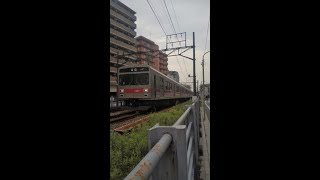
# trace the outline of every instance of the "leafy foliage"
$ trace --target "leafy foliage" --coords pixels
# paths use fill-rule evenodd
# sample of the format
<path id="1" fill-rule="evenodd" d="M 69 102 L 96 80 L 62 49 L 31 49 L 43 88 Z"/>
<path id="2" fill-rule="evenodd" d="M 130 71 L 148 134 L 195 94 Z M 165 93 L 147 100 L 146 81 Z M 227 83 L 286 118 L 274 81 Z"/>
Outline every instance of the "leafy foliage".
<path id="1" fill-rule="evenodd" d="M 130 132 L 127 132 L 121 135 L 116 132 L 111 131 L 110 138 L 110 179 L 117 180 L 124 179 L 148 152 L 148 130 L 156 124 L 159 123 L 160 126 L 171 126 L 176 122 L 186 109 L 185 105 L 192 103 L 191 100 L 175 106 L 168 111 L 164 112 L 154 113 L 149 116 L 149 121 L 145 122 L 140 126 L 134 129 Z"/>

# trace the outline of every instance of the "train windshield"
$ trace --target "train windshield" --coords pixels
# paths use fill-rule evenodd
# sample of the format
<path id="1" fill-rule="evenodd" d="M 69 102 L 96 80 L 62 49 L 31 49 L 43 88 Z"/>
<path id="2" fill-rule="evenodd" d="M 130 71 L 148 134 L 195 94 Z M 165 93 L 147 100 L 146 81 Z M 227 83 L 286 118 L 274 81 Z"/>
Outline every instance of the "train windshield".
<path id="1" fill-rule="evenodd" d="M 149 83 L 149 74 L 147 73 L 143 73 L 139 74 L 127 74 L 119 75 L 119 85 L 123 86 L 126 85 L 148 85 Z"/>

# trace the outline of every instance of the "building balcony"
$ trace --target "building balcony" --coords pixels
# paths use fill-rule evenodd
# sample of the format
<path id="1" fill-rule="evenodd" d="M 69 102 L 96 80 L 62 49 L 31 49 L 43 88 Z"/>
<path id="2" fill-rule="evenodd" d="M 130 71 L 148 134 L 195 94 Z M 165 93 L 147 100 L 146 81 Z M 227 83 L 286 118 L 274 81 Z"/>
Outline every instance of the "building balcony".
<path id="1" fill-rule="evenodd" d="M 151 59 L 156 58 L 156 57 L 152 55 L 153 54 L 149 52 L 139 51 L 137 52 L 137 57 L 145 59 L 146 58 L 153 58 Z"/>
<path id="2" fill-rule="evenodd" d="M 117 64 L 117 58 L 116 58 L 112 56 L 110 56 L 110 63 Z M 119 64 L 122 64 L 126 62 L 124 59 L 120 59 L 118 60 Z"/>
<path id="3" fill-rule="evenodd" d="M 167 71 L 169 69 L 161 67 L 158 69 L 165 71 Z"/>
<path id="4" fill-rule="evenodd" d="M 137 65 L 137 63 L 128 62 L 124 64 L 122 65 L 125 66 Z"/>
<path id="5" fill-rule="evenodd" d="M 122 55 L 123 53 L 123 51 L 112 47 L 110 47 L 110 53 L 113 54 L 117 55 L 117 51 L 118 53 L 118 55 Z M 131 60 L 134 61 L 137 59 L 135 54 L 131 54 L 133 55 L 129 55 L 124 58 L 126 58 Z M 116 62 L 116 57 L 110 56 L 112 59 L 113 60 Z M 123 58 L 121 58 L 118 60 L 124 61 Z M 127 54 L 130 52 L 125 52 L 125 54 Z M 119 62 L 120 64 L 120 61 Z"/>
<path id="6" fill-rule="evenodd" d="M 116 48 L 110 47 L 110 52 L 111 54 L 115 54 L 122 55 L 123 54 L 123 50 L 122 50 Z M 136 52 L 133 52 L 135 53 L 127 56 L 125 57 L 133 60 L 136 60 Z M 128 54 L 132 53 L 130 52 L 124 52 L 125 55 Z"/>
<path id="7" fill-rule="evenodd" d="M 154 50 L 152 51 L 157 50 L 158 50 L 158 49 L 151 45 L 140 41 L 136 41 L 136 46 L 139 47 L 143 47 L 149 50 Z"/>
<path id="8" fill-rule="evenodd" d="M 117 13 L 111 9 L 110 10 L 110 15 L 111 15 L 125 23 L 132 27 L 132 28 L 136 29 L 136 24 L 132 21 L 131 21 L 123 16 L 121 14 Z"/>
<path id="9" fill-rule="evenodd" d="M 129 61 L 125 61 L 124 59 L 119 59 L 119 64 L 124 64 L 122 66 L 136 65 L 136 63 L 133 63 Z M 117 58 L 110 56 L 110 63 L 115 64 L 117 64 Z M 110 67 L 112 67 L 111 65 Z M 116 74 L 116 71 L 115 72 Z"/>
<path id="10" fill-rule="evenodd" d="M 117 77 L 115 76 L 110 76 L 110 81 L 117 81 Z"/>
<path id="11" fill-rule="evenodd" d="M 131 18 L 135 21 L 137 20 L 136 16 L 133 14 L 129 12 L 127 12 L 129 11 L 119 5 L 112 1 L 110 1 L 110 6 L 116 9 L 121 12 L 127 16 Z"/>
<path id="12" fill-rule="evenodd" d="M 123 51 L 112 47 L 110 47 L 110 53 L 119 54 L 119 55 L 123 54 Z"/>
<path id="13" fill-rule="evenodd" d="M 152 58 L 149 56 L 150 57 L 146 56 L 140 56 L 142 55 L 138 56 L 137 60 L 138 59 L 145 61 L 154 62 L 155 60 L 155 58 Z"/>
<path id="14" fill-rule="evenodd" d="M 115 39 L 110 37 L 110 43 L 112 43 L 125 49 L 128 49 L 134 52 L 137 52 L 137 50 L 135 46 L 131 45 L 128 44 Z"/>
<path id="15" fill-rule="evenodd" d="M 168 61 L 168 58 L 164 56 L 162 56 L 160 55 L 159 57 L 161 60 Z"/>
<path id="16" fill-rule="evenodd" d="M 136 40 L 135 39 L 128 36 L 115 30 L 111 28 L 110 29 L 110 34 L 112 34 L 121 38 L 128 41 L 133 43 L 136 44 Z"/>
<path id="17" fill-rule="evenodd" d="M 134 36 L 136 36 L 137 33 L 133 30 L 118 22 L 110 18 L 110 24 L 118 28 L 131 34 Z"/>
<path id="18" fill-rule="evenodd" d="M 168 65 L 167 64 L 165 61 L 160 60 L 159 63 L 164 65 Z"/>
<path id="19" fill-rule="evenodd" d="M 115 76 L 111 76 L 110 74 L 110 84 L 113 85 L 117 85 L 117 77 Z"/>
<path id="20" fill-rule="evenodd" d="M 110 72 L 118 74 L 117 73 L 117 68 L 113 66 L 110 66 Z"/>

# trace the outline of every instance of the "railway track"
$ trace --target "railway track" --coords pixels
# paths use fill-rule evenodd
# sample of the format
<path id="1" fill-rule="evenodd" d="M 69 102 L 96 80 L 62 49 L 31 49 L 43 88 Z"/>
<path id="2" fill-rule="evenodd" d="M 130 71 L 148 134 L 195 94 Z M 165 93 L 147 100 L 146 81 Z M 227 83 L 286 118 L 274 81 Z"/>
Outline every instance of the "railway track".
<path id="1" fill-rule="evenodd" d="M 118 110 L 111 112 L 110 113 L 110 122 L 113 122 L 126 119 L 135 117 L 136 116 L 140 113 L 139 112 L 133 109 L 134 110 Z"/>
<path id="2" fill-rule="evenodd" d="M 118 111 L 110 112 L 110 129 L 111 129 L 118 132 L 124 132 L 129 130 L 135 127 L 144 122 L 149 120 L 149 115 L 143 115 L 139 114 L 139 112 L 135 110 L 121 110 L 123 111 Z M 158 112 L 165 112 L 171 109 L 171 107 L 160 110 L 156 111 Z M 134 111 L 135 111 L 135 113 L 131 113 Z M 120 119 L 115 119 L 118 118 Z"/>

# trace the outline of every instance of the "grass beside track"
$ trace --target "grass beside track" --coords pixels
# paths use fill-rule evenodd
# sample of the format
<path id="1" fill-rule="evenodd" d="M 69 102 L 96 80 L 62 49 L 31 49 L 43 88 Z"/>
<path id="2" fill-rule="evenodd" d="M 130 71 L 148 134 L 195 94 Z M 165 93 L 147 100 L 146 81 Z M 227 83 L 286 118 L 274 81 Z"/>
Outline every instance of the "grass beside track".
<path id="1" fill-rule="evenodd" d="M 138 127 L 133 129 L 131 132 L 128 132 L 121 135 L 116 132 L 111 131 L 110 138 L 110 179 L 117 180 L 124 179 L 133 169 L 148 152 L 148 130 L 156 124 L 159 123 L 160 126 L 172 126 L 185 111 L 186 110 L 185 105 L 188 105 L 192 103 L 191 100 L 188 101 L 175 106 L 171 109 L 169 111 L 163 112 L 154 113 L 149 116 L 149 120 Z"/>

